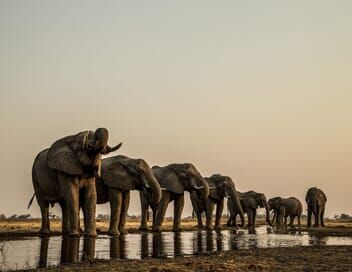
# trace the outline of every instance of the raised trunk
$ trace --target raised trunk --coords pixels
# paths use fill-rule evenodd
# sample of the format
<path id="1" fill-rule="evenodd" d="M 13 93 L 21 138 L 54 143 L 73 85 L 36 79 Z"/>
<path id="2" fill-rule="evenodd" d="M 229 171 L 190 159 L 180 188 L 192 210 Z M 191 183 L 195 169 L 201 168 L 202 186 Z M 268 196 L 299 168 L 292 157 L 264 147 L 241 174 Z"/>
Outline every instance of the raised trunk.
<path id="1" fill-rule="evenodd" d="M 240 216 L 241 220 L 241 226 L 244 226 L 245 221 L 244 217 L 244 213 L 241 205 L 239 196 L 234 185 L 235 184 L 232 184 L 227 186 L 227 192 L 230 197 L 231 200 L 233 205 L 238 212 Z"/>

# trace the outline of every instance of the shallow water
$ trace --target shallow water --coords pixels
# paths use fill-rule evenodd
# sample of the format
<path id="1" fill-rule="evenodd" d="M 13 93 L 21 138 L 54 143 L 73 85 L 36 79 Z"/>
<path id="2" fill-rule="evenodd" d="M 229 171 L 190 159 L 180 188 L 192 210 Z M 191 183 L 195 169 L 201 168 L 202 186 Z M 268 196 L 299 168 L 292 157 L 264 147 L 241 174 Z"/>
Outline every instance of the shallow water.
<path id="1" fill-rule="evenodd" d="M 245 230 L 224 230 L 219 232 L 211 231 L 190 231 L 178 233 L 169 232 L 155 233 L 129 234 L 114 238 L 102 234 L 96 238 L 63 238 L 59 236 L 53 237 L 32 237 L 19 240 L 8 240 L 0 242 L 0 270 L 31 268 L 42 267 L 78 262 L 95 258 L 102 259 L 142 259 L 147 257 L 162 258 L 170 258 L 180 255 L 192 255 L 220 251 L 253 248 L 288 247 L 317 245 L 321 246 L 330 245 L 352 245 L 352 237 L 324 237 L 320 238 L 311 236 L 304 232 L 292 231 L 288 233 L 274 232 L 271 227 L 261 226 L 251 231 Z"/>

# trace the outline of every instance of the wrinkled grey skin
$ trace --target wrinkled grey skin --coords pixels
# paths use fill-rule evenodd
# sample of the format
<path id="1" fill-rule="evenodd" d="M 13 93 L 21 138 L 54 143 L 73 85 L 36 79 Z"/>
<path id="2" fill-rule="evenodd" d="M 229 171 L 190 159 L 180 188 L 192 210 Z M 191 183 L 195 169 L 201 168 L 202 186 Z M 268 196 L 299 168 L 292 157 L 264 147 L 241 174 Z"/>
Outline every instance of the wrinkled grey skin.
<path id="1" fill-rule="evenodd" d="M 194 191 L 190 194 L 193 209 L 197 217 L 198 223 L 198 227 L 203 228 L 202 215 L 203 211 L 206 215 L 206 229 L 211 230 L 215 228 L 212 224 L 212 220 L 214 207 L 215 204 L 217 206 L 216 211 L 215 229 L 221 229 L 221 219 L 223 210 L 224 202 L 225 197 L 229 198 L 239 212 L 242 221 L 242 225 L 244 225 L 244 213 L 241 206 L 239 197 L 236 190 L 235 185 L 231 178 L 227 176 L 223 176 L 218 174 L 215 174 L 210 177 L 205 178 L 209 186 L 209 195 L 206 202 L 206 205 L 201 201 L 200 194 Z"/>
<path id="2" fill-rule="evenodd" d="M 270 198 L 268 202 L 270 210 L 274 210 L 274 215 L 272 220 L 272 224 L 274 221 L 276 217 L 276 225 L 281 225 L 281 224 L 284 218 L 284 224 L 286 227 L 287 223 L 287 218 L 289 215 L 290 219 L 290 226 L 293 226 L 295 217 L 299 218 L 298 219 L 298 226 L 302 225 L 301 224 L 301 220 L 302 210 L 303 212 L 302 204 L 298 199 L 294 197 L 284 198 L 278 197 L 274 197 L 276 198 Z"/>
<path id="3" fill-rule="evenodd" d="M 151 206 L 153 213 L 153 226 L 152 230 L 158 233 L 161 229 L 165 215 L 166 210 L 169 202 L 174 201 L 174 214 L 173 231 L 180 231 L 181 217 L 184 205 L 184 191 L 192 192 L 193 191 L 198 191 L 201 197 L 200 198 L 205 202 L 209 194 L 208 184 L 195 167 L 189 163 L 175 163 L 164 167 L 153 166 L 152 171 L 159 183 L 162 191 L 161 201 L 156 205 L 150 205 L 149 195 L 145 193 L 141 193 L 141 204 L 142 216 L 140 230 L 145 230 L 148 228 L 147 223 L 147 219 L 148 207 Z"/>
<path id="4" fill-rule="evenodd" d="M 79 220 L 79 202 L 80 196 L 85 199 L 82 206 L 85 216 L 85 232 L 87 236 L 96 236 L 95 210 L 96 204 L 96 198 L 95 177 L 99 169 L 101 154 L 107 154 L 118 149 L 122 145 L 120 144 L 112 148 L 107 145 L 108 141 L 108 131 L 104 128 L 100 128 L 93 132 L 82 132 L 75 135 L 65 137 L 55 142 L 49 149 L 45 149 L 37 155 L 34 161 L 32 169 L 32 179 L 35 192 L 28 206 L 29 208 L 35 195 L 40 208 L 42 217 L 42 222 L 40 233 L 47 234 L 50 232 L 49 211 L 49 204 L 59 203 L 62 209 L 63 217 L 62 232 L 74 236 L 80 235 Z"/>
<path id="5" fill-rule="evenodd" d="M 305 199 L 307 203 L 308 212 L 307 223 L 307 227 L 311 227 L 312 214 L 313 214 L 315 218 L 315 222 L 314 227 L 325 226 L 324 221 L 324 217 L 325 207 L 327 200 L 327 198 L 325 194 L 321 189 L 314 187 L 312 187 L 307 191 Z"/>
<path id="6" fill-rule="evenodd" d="M 159 183 L 154 176 L 150 167 L 143 159 L 132 159 L 125 156 L 119 155 L 102 160 L 101 171 L 101 179 L 96 182 L 97 196 L 97 204 L 110 203 L 111 213 L 109 232 L 110 235 L 116 235 L 126 233 L 125 228 L 126 217 L 129 205 L 130 195 L 130 190 L 138 190 L 147 194 L 151 205 L 156 205 L 159 203 L 161 196 L 161 191 Z"/>
<path id="7" fill-rule="evenodd" d="M 257 212 L 257 208 L 265 208 L 266 212 L 266 220 L 269 225 L 271 225 L 270 218 L 269 208 L 266 197 L 263 193 L 258 193 L 254 191 L 249 191 L 244 193 L 238 192 L 238 193 L 243 211 L 247 214 L 248 222 L 248 227 L 253 227 L 255 224 L 256 216 Z M 227 203 L 230 213 L 230 217 L 227 223 L 228 226 L 236 226 L 236 217 L 239 212 L 235 205 L 230 198 Z"/>

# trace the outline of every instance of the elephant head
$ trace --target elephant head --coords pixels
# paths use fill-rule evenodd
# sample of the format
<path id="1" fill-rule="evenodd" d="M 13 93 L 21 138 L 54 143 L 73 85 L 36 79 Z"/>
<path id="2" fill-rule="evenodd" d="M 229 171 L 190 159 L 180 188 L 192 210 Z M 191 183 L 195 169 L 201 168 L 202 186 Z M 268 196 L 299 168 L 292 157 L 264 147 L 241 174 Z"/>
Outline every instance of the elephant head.
<path id="1" fill-rule="evenodd" d="M 269 199 L 268 203 L 269 211 L 274 210 L 274 216 L 272 220 L 271 225 L 273 224 L 276 215 L 277 217 L 278 215 L 278 213 L 283 210 L 282 205 L 283 207 L 283 199 L 280 197 L 276 197 Z"/>
<path id="2" fill-rule="evenodd" d="M 123 191 L 136 190 L 143 191 L 148 197 L 149 203 L 152 205 L 156 205 L 160 201 L 161 195 L 161 191 L 160 186 L 158 182 L 154 176 L 151 169 L 147 163 L 147 162 L 142 159 L 133 159 L 125 156 L 119 155 L 102 160 L 102 178 L 105 184 L 110 187 L 117 188 Z"/>
<path id="3" fill-rule="evenodd" d="M 165 167 L 159 167 L 155 166 L 152 168 L 153 172 L 156 176 L 160 183 L 161 188 L 172 192 L 178 194 L 183 194 L 185 190 L 191 192 L 196 191 L 200 194 L 200 198 L 205 201 L 209 194 L 209 187 L 206 181 L 201 175 L 194 165 L 190 163 L 174 163 L 176 164 L 171 164 Z"/>
<path id="4" fill-rule="evenodd" d="M 244 213 L 241 205 L 239 196 L 236 190 L 235 184 L 231 178 L 227 176 L 223 176 L 219 174 L 215 174 L 210 177 L 206 178 L 207 181 L 209 185 L 210 191 L 209 197 L 215 199 L 219 199 L 225 197 L 231 200 L 231 201 L 238 211 L 241 218 L 241 226 L 245 225 L 244 224 Z"/>
<path id="5" fill-rule="evenodd" d="M 65 137 L 58 140 L 49 148 L 47 156 L 47 161 L 50 168 L 61 171 L 70 175 L 81 175 L 85 172 L 86 166 L 95 167 L 99 167 L 100 155 L 105 154 L 115 151 L 121 147 L 122 143 L 121 143 L 114 147 L 110 147 L 108 144 L 108 130 L 104 128 L 98 128 L 95 132 L 89 131 L 81 132 L 75 135 Z"/>
<path id="6" fill-rule="evenodd" d="M 254 196 L 256 200 L 257 205 L 262 208 L 265 208 L 266 214 L 266 220 L 269 225 L 271 225 L 270 218 L 270 212 L 269 207 L 265 194 L 261 193 L 256 193 Z"/>

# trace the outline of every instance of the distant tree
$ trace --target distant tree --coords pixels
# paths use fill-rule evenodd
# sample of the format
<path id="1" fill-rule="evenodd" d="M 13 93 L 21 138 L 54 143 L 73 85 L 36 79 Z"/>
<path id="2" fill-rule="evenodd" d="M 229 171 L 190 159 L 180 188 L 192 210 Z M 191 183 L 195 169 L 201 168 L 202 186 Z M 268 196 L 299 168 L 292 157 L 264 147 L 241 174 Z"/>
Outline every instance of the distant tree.
<path id="1" fill-rule="evenodd" d="M 12 220 L 17 219 L 17 214 L 13 214 L 15 215 L 12 215 L 7 219 Z"/>
<path id="2" fill-rule="evenodd" d="M 350 215 L 343 213 L 340 215 L 340 219 L 343 220 L 351 220 L 352 218 Z"/>
<path id="3" fill-rule="evenodd" d="M 110 218 L 111 217 L 107 214 L 98 214 L 97 219 L 98 220 L 109 220 Z"/>
<path id="4" fill-rule="evenodd" d="M 0 220 L 5 220 L 6 218 L 7 217 L 3 214 L 0 214 Z"/>
<path id="5" fill-rule="evenodd" d="M 29 214 L 24 214 L 20 215 L 16 218 L 21 219 L 27 219 L 31 218 L 31 215 Z"/>

